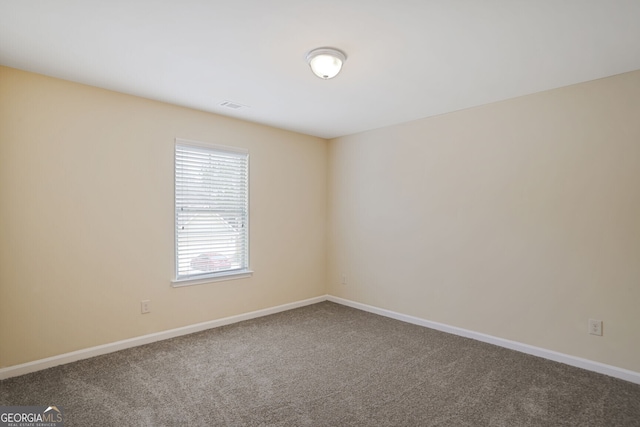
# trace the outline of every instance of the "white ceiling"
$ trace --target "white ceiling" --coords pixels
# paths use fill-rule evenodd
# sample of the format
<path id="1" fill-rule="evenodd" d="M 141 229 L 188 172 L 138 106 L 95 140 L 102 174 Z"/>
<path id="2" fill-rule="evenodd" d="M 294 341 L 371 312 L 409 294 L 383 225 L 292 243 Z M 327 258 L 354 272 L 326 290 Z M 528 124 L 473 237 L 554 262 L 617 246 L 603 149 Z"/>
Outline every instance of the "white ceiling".
<path id="1" fill-rule="evenodd" d="M 630 71 L 640 69 L 640 0 L 234 0 L 225 1 L 207 0 L 0 0 L 0 64 L 7 66 L 327 138 L 336 137 Z M 326 82 L 314 76 L 303 58 L 310 49 L 325 46 L 337 47 L 349 55 L 341 74 Z M 236 110 L 218 106 L 226 99 L 249 107 Z"/>

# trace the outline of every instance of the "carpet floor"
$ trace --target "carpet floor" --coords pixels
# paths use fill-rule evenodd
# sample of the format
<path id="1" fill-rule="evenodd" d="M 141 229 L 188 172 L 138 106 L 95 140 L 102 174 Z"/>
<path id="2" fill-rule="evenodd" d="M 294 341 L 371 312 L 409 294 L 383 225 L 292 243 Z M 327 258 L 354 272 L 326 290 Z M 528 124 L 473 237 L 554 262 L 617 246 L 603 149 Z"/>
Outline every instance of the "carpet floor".
<path id="1" fill-rule="evenodd" d="M 80 361 L 9 379 L 0 382 L 0 405 L 55 405 L 64 409 L 65 427 L 80 426 L 541 426 L 640 426 L 640 385 L 476 341 L 409 324 L 328 302 L 302 308 Z"/>

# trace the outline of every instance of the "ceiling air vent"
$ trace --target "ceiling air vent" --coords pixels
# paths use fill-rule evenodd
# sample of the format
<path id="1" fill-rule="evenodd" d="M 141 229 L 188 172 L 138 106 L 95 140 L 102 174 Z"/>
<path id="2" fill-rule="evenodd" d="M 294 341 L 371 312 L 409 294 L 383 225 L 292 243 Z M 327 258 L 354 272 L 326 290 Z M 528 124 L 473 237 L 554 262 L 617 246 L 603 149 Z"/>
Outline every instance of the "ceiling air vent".
<path id="1" fill-rule="evenodd" d="M 246 108 L 247 106 L 237 103 L 230 101 L 226 100 L 219 104 L 220 106 L 235 110 L 238 110 L 242 108 Z"/>

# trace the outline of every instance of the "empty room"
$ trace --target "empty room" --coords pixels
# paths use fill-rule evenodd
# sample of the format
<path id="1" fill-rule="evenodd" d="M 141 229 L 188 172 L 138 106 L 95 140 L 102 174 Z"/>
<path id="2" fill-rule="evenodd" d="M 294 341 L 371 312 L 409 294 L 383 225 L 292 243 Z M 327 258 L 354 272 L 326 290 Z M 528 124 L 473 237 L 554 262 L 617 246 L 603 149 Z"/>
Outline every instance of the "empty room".
<path id="1" fill-rule="evenodd" d="M 0 0 L 0 426 L 640 426 L 640 0 L 307 1 Z"/>

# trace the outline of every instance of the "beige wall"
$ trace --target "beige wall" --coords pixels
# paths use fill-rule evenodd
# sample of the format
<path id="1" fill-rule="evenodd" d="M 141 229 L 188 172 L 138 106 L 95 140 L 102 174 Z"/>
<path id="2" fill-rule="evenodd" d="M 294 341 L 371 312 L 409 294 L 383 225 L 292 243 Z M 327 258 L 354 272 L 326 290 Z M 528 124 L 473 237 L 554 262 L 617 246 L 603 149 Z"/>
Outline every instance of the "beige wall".
<path id="1" fill-rule="evenodd" d="M 0 367 L 11 366 L 79 349 L 318 296 L 325 293 L 326 177 L 327 144 L 324 140 L 50 78 L 0 66 Z M 173 269 L 173 150 L 175 137 L 249 148 L 251 158 L 250 181 L 251 268 L 256 271 L 252 278 L 181 288 L 170 288 Z M 152 313 L 140 315 L 140 300 L 152 300 Z"/>
<path id="2" fill-rule="evenodd" d="M 0 66 L 0 368 L 71 351 L 295 301 L 328 293 L 368 304 L 621 367 L 640 372 L 640 344 L 637 331 L 640 320 L 640 200 L 640 71 L 329 141 L 315 138 L 6 68 Z M 256 272 L 253 278 L 175 289 L 169 286 L 173 273 L 173 140 L 177 137 L 249 148 L 251 156 L 251 266 Z M 605 320 L 603 338 L 586 334 L 588 317 Z M 152 299 L 152 314 L 140 315 L 141 299 Z M 347 274 L 347 285 L 340 285 L 340 275 Z"/>
<path id="3" fill-rule="evenodd" d="M 329 146 L 329 206 L 328 293 L 383 308 L 640 372 L 640 71 L 332 140 Z M 604 320 L 604 337 L 587 335 L 589 317 Z M 347 285 L 340 285 L 341 274 L 347 274 Z"/>

